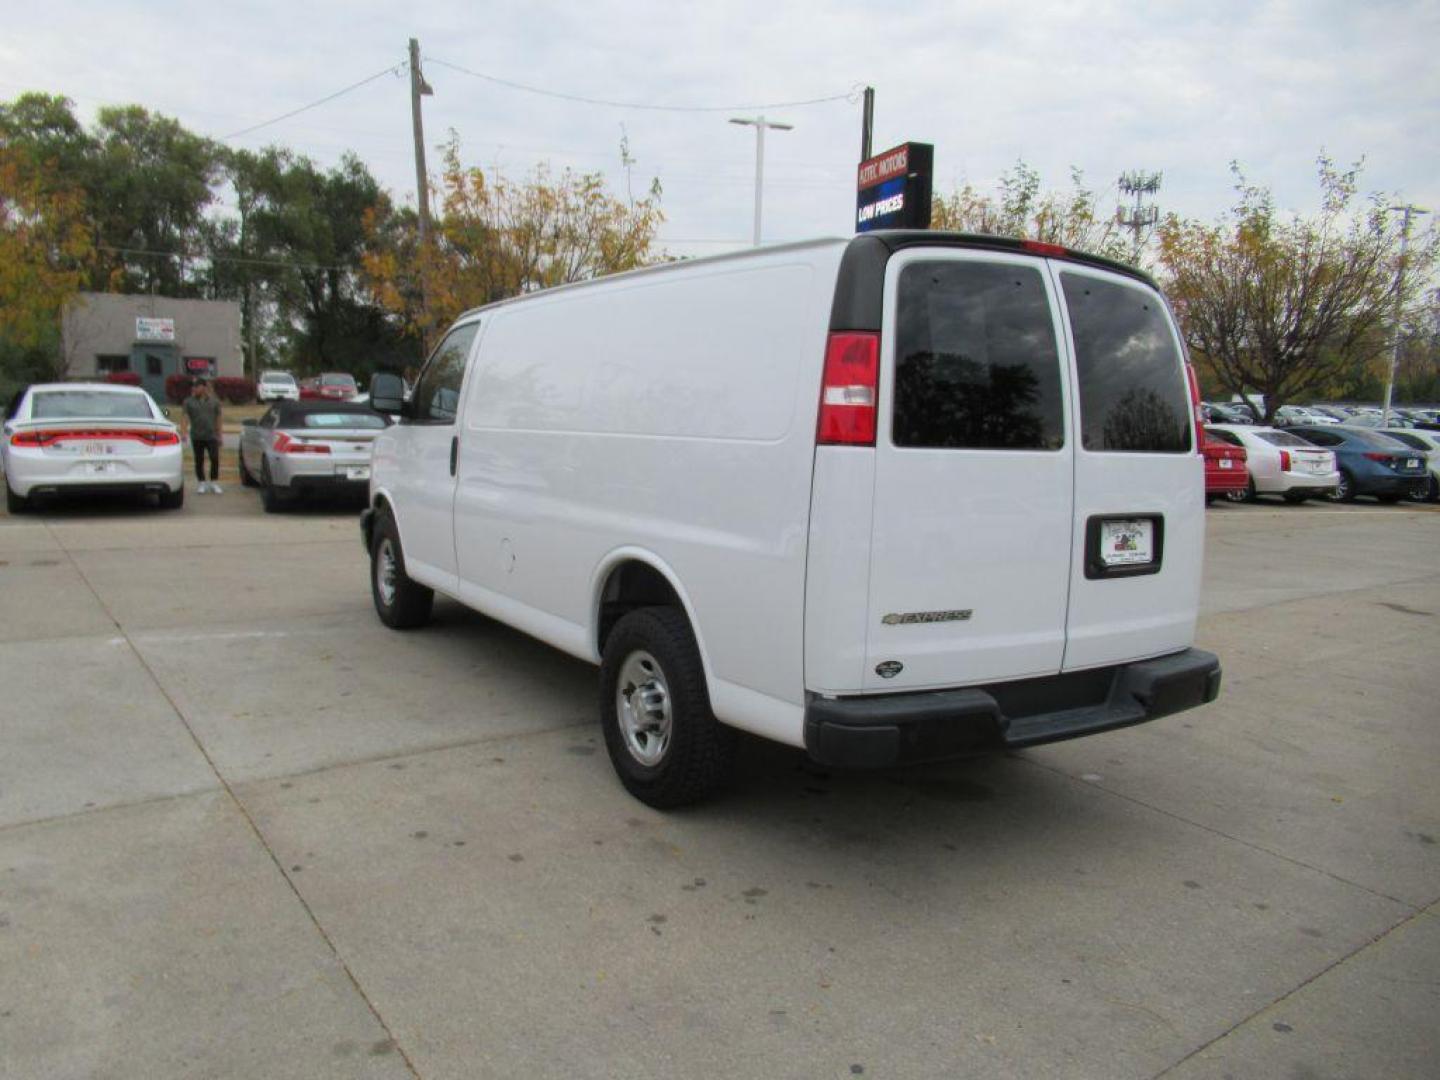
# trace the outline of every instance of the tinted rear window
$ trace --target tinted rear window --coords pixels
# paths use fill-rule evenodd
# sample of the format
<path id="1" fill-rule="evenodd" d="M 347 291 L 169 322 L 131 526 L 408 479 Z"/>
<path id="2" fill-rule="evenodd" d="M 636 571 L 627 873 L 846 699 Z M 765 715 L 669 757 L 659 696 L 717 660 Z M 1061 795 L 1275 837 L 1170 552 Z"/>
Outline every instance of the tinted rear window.
<path id="1" fill-rule="evenodd" d="M 1154 293 L 1138 288 L 1072 273 L 1062 273 L 1063 292 L 1075 341 L 1080 395 L 1081 446 L 1092 451 L 1151 452 L 1186 452 L 1190 450 L 1189 394 L 1175 341 L 1162 303 Z"/>
<path id="2" fill-rule="evenodd" d="M 1277 447 L 1295 447 L 1308 448 L 1314 445 L 1295 435 L 1287 432 L 1273 431 L 1263 431 L 1255 433 L 1258 438 Z"/>
<path id="3" fill-rule="evenodd" d="M 356 387 L 356 382 L 352 376 L 348 375 L 322 375 L 320 381 L 321 385 L 334 386 L 340 386 L 350 388 Z"/>
<path id="4" fill-rule="evenodd" d="M 1428 449 L 1427 445 L 1420 439 L 1407 433 L 1390 431 L 1385 433 L 1391 438 L 1408 446 L 1418 449 Z"/>
<path id="5" fill-rule="evenodd" d="M 39 391 L 32 397 L 31 416 L 35 419 L 154 419 L 149 399 L 143 393 L 120 393 L 96 391 Z"/>
<path id="6" fill-rule="evenodd" d="M 960 261 L 910 263 L 900 274 L 896 336 L 896 383 L 892 430 L 893 443 L 905 447 L 995 449 L 1055 449 L 1064 445 L 1064 429 L 1058 354 L 1051 311 L 1040 272 L 1032 267 Z"/>
<path id="7" fill-rule="evenodd" d="M 382 416 L 363 413 L 311 413 L 303 414 L 304 427 L 315 428 L 375 430 L 386 428 L 386 422 Z"/>

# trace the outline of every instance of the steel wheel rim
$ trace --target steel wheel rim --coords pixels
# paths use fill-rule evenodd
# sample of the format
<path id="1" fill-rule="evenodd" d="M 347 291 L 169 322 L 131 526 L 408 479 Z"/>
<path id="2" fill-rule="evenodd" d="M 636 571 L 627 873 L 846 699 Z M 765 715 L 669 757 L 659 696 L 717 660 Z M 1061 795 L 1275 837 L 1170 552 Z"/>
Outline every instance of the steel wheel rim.
<path id="1" fill-rule="evenodd" d="M 376 584 L 382 603 L 387 607 L 392 606 L 395 598 L 398 567 L 392 542 L 388 537 L 382 539 L 377 551 L 376 568 Z"/>
<path id="2" fill-rule="evenodd" d="M 627 749 L 633 758 L 642 765 L 653 767 L 663 759 L 670 742 L 673 724 L 672 705 L 663 669 L 651 654 L 641 649 L 628 654 L 620 669 L 616 690 L 616 709 L 620 727 Z"/>

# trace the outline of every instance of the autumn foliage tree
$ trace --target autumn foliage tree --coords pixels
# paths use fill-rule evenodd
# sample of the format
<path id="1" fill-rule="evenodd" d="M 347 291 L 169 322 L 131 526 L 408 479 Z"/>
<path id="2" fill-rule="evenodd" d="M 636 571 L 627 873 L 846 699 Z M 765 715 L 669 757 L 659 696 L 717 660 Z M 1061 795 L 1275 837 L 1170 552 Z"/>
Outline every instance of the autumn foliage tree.
<path id="1" fill-rule="evenodd" d="M 91 235 L 87 225 L 84 198 L 78 191 L 55 188 L 45 180 L 43 169 L 11 147 L 0 146 L 0 384 L 0 392 L 32 379 L 61 375 L 59 335 L 61 311 L 81 286 L 96 256 Z"/>
<path id="2" fill-rule="evenodd" d="M 1128 240 L 1121 235 L 1112 214 L 1101 212 L 1096 192 L 1085 185 L 1082 171 L 1072 168 L 1068 191 L 1043 191 L 1040 173 L 1022 161 L 1001 176 L 998 194 L 983 193 L 970 183 L 949 195 L 933 197 L 931 228 L 1042 241 L 1113 258 L 1129 260 Z"/>
<path id="3" fill-rule="evenodd" d="M 1377 361 L 1389 348 L 1400 243 L 1399 218 L 1386 212 L 1388 199 L 1358 196 L 1359 165 L 1344 171 L 1323 155 L 1317 162 L 1322 201 L 1317 217 L 1282 216 L 1267 189 L 1248 183 L 1235 165 L 1238 197 L 1235 207 L 1214 224 L 1171 217 L 1161 224 L 1159 259 L 1167 290 L 1192 353 L 1218 384 L 1235 393 L 1263 394 L 1265 421 L 1280 405 L 1345 382 Z M 1433 229 L 1411 241 L 1402 307 L 1411 308 L 1435 268 L 1437 239 Z"/>
<path id="4" fill-rule="evenodd" d="M 521 182 L 462 164 L 458 142 L 453 137 L 446 149 L 440 187 L 440 205 L 426 250 L 420 248 L 414 213 L 377 206 L 366 216 L 370 247 L 363 260 L 368 284 L 379 301 L 427 343 L 466 308 L 561 284 L 632 269 L 654 261 L 654 240 L 663 218 L 658 180 L 643 199 L 632 201 L 612 197 L 601 174 L 578 174 L 566 169 L 557 176 L 545 165 L 538 166 Z"/>

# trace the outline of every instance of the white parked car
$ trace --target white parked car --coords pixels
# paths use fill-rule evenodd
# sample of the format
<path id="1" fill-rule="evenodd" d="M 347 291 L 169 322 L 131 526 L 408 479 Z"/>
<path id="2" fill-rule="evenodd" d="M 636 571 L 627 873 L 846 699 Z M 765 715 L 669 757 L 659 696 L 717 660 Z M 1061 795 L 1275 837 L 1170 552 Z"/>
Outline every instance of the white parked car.
<path id="1" fill-rule="evenodd" d="M 1423 429 L 1391 429 L 1383 429 L 1384 434 L 1413 448 L 1422 452 L 1425 456 L 1429 477 L 1424 496 L 1428 500 L 1433 501 L 1440 500 L 1440 432 Z"/>
<path id="2" fill-rule="evenodd" d="M 396 629 L 425 623 L 436 590 L 600 667 L 602 728 L 613 765 L 630 793 L 656 807 L 696 800 L 722 784 L 733 759 L 735 727 L 806 750 L 816 761 L 843 766 L 882 766 L 1041 743 L 1134 724 L 1214 699 L 1221 680 L 1218 659 L 1193 647 L 1204 538 L 1203 463 L 1194 434 L 1200 400 L 1165 300 L 1145 275 L 1051 245 L 939 233 L 874 233 L 673 264 L 531 294 L 464 314 L 437 346 L 407 403 L 399 377 L 379 374 L 371 383 L 371 407 L 401 418 L 374 440 L 370 509 L 361 517 L 377 614 Z"/>
<path id="3" fill-rule="evenodd" d="M 261 374 L 256 387 L 256 398 L 259 403 L 266 403 L 285 400 L 296 401 L 300 400 L 300 388 L 294 376 L 285 371 L 266 371 Z"/>
<path id="4" fill-rule="evenodd" d="M 1279 494 L 1288 502 L 1298 503 L 1310 498 L 1332 495 L 1341 480 L 1334 453 L 1320 448 L 1292 433 L 1271 427 L 1210 424 L 1205 429 L 1209 436 L 1245 448 L 1250 479 L 1250 491 L 1238 494 L 1240 498 L 1252 498 L 1257 495 Z"/>
<path id="5" fill-rule="evenodd" d="M 34 497 L 47 495 L 110 492 L 155 493 L 162 508 L 180 508 L 184 498 L 182 453 L 178 430 L 143 389 L 115 384 L 61 383 L 33 385 L 15 398 L 4 422 L 0 458 L 5 476 L 7 506 L 11 514 L 28 510 Z"/>

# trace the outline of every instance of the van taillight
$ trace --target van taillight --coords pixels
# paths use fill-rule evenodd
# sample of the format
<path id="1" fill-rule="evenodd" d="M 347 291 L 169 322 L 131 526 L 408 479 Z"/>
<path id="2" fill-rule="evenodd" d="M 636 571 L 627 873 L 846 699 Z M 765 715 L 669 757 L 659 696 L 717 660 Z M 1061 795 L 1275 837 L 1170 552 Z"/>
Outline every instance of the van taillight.
<path id="1" fill-rule="evenodd" d="M 1291 458 L 1288 451 L 1280 450 L 1280 467 L 1282 472 L 1287 472 L 1291 471 Z"/>
<path id="2" fill-rule="evenodd" d="M 1204 413 L 1197 379 L 1192 365 L 1186 362 L 1185 369 L 1194 419 L 1196 434 L 1197 451 L 1202 452 L 1205 441 L 1204 430 Z"/>
<path id="3" fill-rule="evenodd" d="M 879 335 L 873 332 L 831 332 L 827 341 L 817 438 L 818 445 L 850 445 L 871 446 L 875 444 L 878 387 Z"/>
<path id="4" fill-rule="evenodd" d="M 1048 257 L 1068 257 L 1070 252 L 1062 245 L 1033 240 L 1023 240 L 1021 244 L 1023 250 Z"/>

